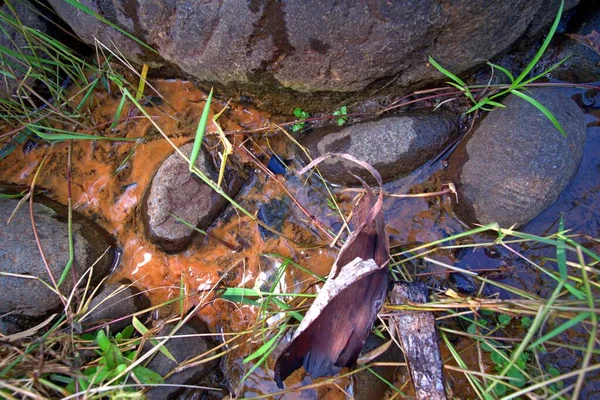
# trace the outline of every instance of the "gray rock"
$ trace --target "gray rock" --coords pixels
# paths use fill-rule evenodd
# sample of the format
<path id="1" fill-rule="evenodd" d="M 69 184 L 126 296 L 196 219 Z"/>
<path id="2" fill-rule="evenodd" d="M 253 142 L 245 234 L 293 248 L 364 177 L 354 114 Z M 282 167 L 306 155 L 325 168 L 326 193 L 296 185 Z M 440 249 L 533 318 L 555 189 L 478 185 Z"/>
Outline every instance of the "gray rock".
<path id="1" fill-rule="evenodd" d="M 0 199 L 0 270 L 6 274 L 0 275 L 0 315 L 9 313 L 11 318 L 17 317 L 19 325 L 26 326 L 49 315 L 62 305 L 58 296 L 40 281 L 51 282 L 39 252 L 33 232 L 30 217 L 28 203 L 19 208 L 7 226 L 7 221 L 19 201 L 12 199 Z M 93 265 L 92 283 L 96 284 L 111 271 L 114 255 L 111 248 L 113 240 L 107 233 L 91 221 L 74 212 L 73 216 L 74 260 L 71 271 L 59 289 L 67 297 L 73 289 L 75 282 Z M 54 279 L 58 281 L 69 258 L 67 216 L 65 207 L 51 201 L 36 196 L 36 201 L 43 201 L 43 204 L 36 202 L 33 207 L 36 227 L 42 248 Z"/>
<path id="2" fill-rule="evenodd" d="M 153 371 L 163 376 L 175 369 L 178 365 L 186 360 L 202 354 L 214 347 L 214 343 L 207 337 L 196 335 L 210 333 L 204 323 L 197 319 L 193 319 L 181 327 L 165 346 L 178 362 L 174 362 L 158 351 L 147 367 Z M 215 394 L 225 395 L 220 390 L 219 384 L 223 379 L 217 360 L 213 360 L 190 368 L 186 368 L 169 376 L 164 383 L 174 386 L 161 386 L 150 389 L 147 394 L 148 400 L 161 400 L 169 398 L 177 398 L 184 393 L 190 394 L 188 389 L 176 387 L 180 385 L 194 385 L 214 388 L 216 390 L 194 389 L 195 395 L 201 394 L 199 398 L 210 398 Z M 175 325 L 167 325 L 160 331 L 159 336 L 167 336 Z M 147 343 L 144 348 L 145 353 L 153 347 Z M 186 335 L 195 335 L 197 336 L 179 337 Z"/>
<path id="3" fill-rule="evenodd" d="M 34 6 L 27 1 L 11 1 L 10 6 L 4 2 L 0 3 L 0 10 L 11 18 L 18 18 L 23 25 L 43 32 L 47 32 L 47 25 L 42 16 L 39 15 Z M 4 75 L 0 81 L 0 98 L 9 98 L 15 95 L 17 90 L 21 84 L 21 81 L 27 72 L 27 67 L 23 66 L 22 62 L 2 51 L 2 69 L 15 74 L 17 79 L 7 79 Z M 31 50 L 27 49 L 29 45 L 22 31 L 7 23 L 3 20 L 0 20 L 0 27 L 2 30 L 0 37 L 0 45 L 12 51 L 21 52 L 25 55 L 32 56 Z M 32 86 L 33 78 L 28 78 L 26 83 Z M 42 52 L 37 52 L 38 57 L 42 55 Z M 14 15 L 11 9 L 11 6 L 14 10 Z"/>
<path id="4" fill-rule="evenodd" d="M 567 58 L 565 62 L 549 73 L 549 78 L 570 82 L 597 82 L 600 78 L 600 54 L 592 48 L 595 41 L 595 47 L 599 46 L 600 34 L 600 7 L 585 7 L 583 3 L 577 10 L 566 30 L 567 33 L 560 35 L 551 42 L 551 46 L 539 64 L 545 68 L 549 67 Z"/>
<path id="5" fill-rule="evenodd" d="M 106 322 L 109 323 L 110 330 L 114 333 L 121 331 L 127 326 L 131 324 L 132 316 L 136 313 L 149 307 L 150 303 L 149 298 L 128 280 L 124 280 L 120 282 L 104 286 L 98 294 L 93 298 L 88 307 L 88 312 L 85 319 L 80 322 L 88 326 L 95 325 Z M 137 319 L 143 319 L 139 315 Z"/>
<path id="6" fill-rule="evenodd" d="M 429 54 L 455 73 L 464 72 L 504 51 L 522 35 L 531 36 L 540 31 L 555 17 L 559 0 L 509 0 L 491 3 L 484 0 L 463 0 L 446 3 L 430 0 L 421 0 L 412 2 L 307 0 L 303 1 L 232 1 L 202 2 L 194 0 L 156 0 L 133 2 L 94 0 L 81 0 L 82 3 L 155 48 L 159 54 L 153 53 L 99 21 L 61 0 L 48 0 L 58 13 L 84 41 L 93 44 L 95 38 L 109 46 L 115 45 L 124 55 L 137 62 L 149 62 L 158 65 L 171 63 L 205 83 L 217 84 L 231 95 L 243 93 L 262 100 L 265 107 L 290 112 L 296 105 L 312 111 L 322 111 L 344 102 L 367 97 L 376 89 L 387 89 L 390 93 L 403 88 L 442 79 L 442 75 L 427 64 Z M 578 0 L 567 1 L 567 8 L 577 4 Z"/>
<path id="7" fill-rule="evenodd" d="M 410 173 L 441 152 L 457 130 L 457 118 L 451 114 L 439 112 L 414 112 L 399 116 L 390 117 L 356 124 L 345 127 L 330 126 L 316 130 L 301 140 L 301 144 L 308 147 L 313 158 L 331 152 L 349 154 L 368 163 L 378 170 L 385 182 Z M 332 158 L 320 164 L 319 169 L 326 179 L 336 183 L 345 184 L 357 182 L 350 172 L 361 177 L 371 184 L 375 183 L 371 174 L 349 161 Z"/>
<path id="8" fill-rule="evenodd" d="M 142 212 L 146 233 L 150 240 L 169 253 L 174 253 L 184 250 L 190 243 L 195 232 L 192 228 L 178 221 L 176 217 L 205 231 L 229 202 L 189 171 L 188 165 L 176 151 L 164 161 L 156 173 L 142 203 L 143 208 Z M 217 179 L 217 174 L 208 153 L 201 150 L 195 165 L 215 182 Z M 230 174 L 228 182 L 228 191 L 232 197 L 240 190 L 244 178 L 239 174 Z M 180 147 L 181 151 L 189 157 L 193 146 L 192 142 Z"/>
<path id="9" fill-rule="evenodd" d="M 502 101 L 506 108 L 496 110 L 488 114 L 466 145 L 466 160 L 459 177 L 459 203 L 455 209 L 459 217 L 469 223 L 477 221 L 484 224 L 498 221 L 501 227 L 522 226 L 554 202 L 566 186 L 579 165 L 582 155 L 586 132 L 586 125 L 583 114 L 574 101 L 564 96 L 556 89 L 536 89 L 527 92 L 551 111 L 561 124 L 567 136 L 563 137 L 543 114 L 529 103 L 513 95 Z M 453 166 L 461 162 L 462 155 L 457 151 L 450 160 Z"/>

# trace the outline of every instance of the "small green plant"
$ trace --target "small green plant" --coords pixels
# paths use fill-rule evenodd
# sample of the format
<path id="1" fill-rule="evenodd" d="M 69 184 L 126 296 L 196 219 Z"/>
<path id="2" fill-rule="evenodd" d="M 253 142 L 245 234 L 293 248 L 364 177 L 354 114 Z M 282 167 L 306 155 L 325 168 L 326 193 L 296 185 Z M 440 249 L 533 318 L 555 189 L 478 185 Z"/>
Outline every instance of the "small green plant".
<path id="1" fill-rule="evenodd" d="M 293 113 L 294 115 L 298 120 L 299 121 L 294 124 L 293 123 L 292 130 L 293 132 L 297 132 L 303 129 L 305 125 L 305 120 L 310 117 L 310 114 L 298 107 L 294 109 Z"/>
<path id="2" fill-rule="evenodd" d="M 333 115 L 338 117 L 336 120 L 337 125 L 341 126 L 347 123 L 348 119 L 347 114 L 347 106 L 342 106 L 337 110 L 333 112 Z"/>
<path id="3" fill-rule="evenodd" d="M 530 103 L 549 119 L 555 128 L 564 136 L 566 136 L 564 129 L 553 114 L 543 105 L 533 98 L 522 92 L 527 85 L 537 80 L 556 68 L 566 60 L 565 59 L 536 75 L 530 78 L 526 79 L 530 73 L 537 64 L 547 48 L 557 29 L 564 6 L 564 0 L 561 0 L 560 6 L 551 28 L 542 45 L 538 50 L 533 58 L 521 73 L 515 78 L 511 71 L 501 66 L 488 62 L 487 64 L 493 69 L 497 69 L 506 75 L 511 82 L 509 86 L 503 90 L 497 91 L 480 99 L 475 98 L 472 91 L 475 87 L 470 87 L 460 78 L 445 68 L 437 62 L 430 56 L 429 61 L 437 70 L 450 79 L 447 83 L 459 90 L 474 104 L 466 113 L 470 113 L 481 108 L 483 110 L 490 111 L 496 108 L 505 108 L 504 105 L 495 100 L 509 94 L 512 94 Z"/>
<path id="4" fill-rule="evenodd" d="M 122 332 L 118 333 L 113 337 L 106 334 L 104 330 L 99 330 L 95 336 L 91 334 L 83 334 L 86 339 L 94 339 L 98 346 L 97 353 L 99 357 L 96 365 L 89 365 L 83 369 L 83 375 L 76 378 L 58 377 L 54 377 L 58 382 L 67 383 L 66 390 L 70 393 L 75 393 L 83 390 L 87 390 L 92 387 L 97 387 L 117 377 L 116 384 L 123 384 L 127 381 L 128 375 L 122 374 L 138 355 L 138 349 L 142 339 L 133 339 L 134 327 L 130 324 Z M 142 384 L 160 384 L 165 382 L 160 375 L 145 367 L 140 365 L 133 368 L 132 373 L 136 380 Z M 122 390 L 133 392 L 134 388 L 127 387 Z"/>

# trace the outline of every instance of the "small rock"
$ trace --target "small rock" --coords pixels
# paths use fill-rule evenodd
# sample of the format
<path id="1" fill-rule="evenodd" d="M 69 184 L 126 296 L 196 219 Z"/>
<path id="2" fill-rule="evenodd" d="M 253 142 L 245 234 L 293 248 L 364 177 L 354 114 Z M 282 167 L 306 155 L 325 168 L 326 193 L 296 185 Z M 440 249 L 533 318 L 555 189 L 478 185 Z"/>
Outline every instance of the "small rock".
<path id="1" fill-rule="evenodd" d="M 441 152 L 456 132 L 457 125 L 455 116 L 447 113 L 437 112 L 426 113 L 422 112 L 412 112 L 401 116 L 397 116 L 359 123 L 345 127 L 329 126 L 315 131 L 304 138 L 301 143 L 309 148 L 312 158 L 331 152 L 348 154 L 368 163 L 378 170 L 385 182 L 408 174 Z M 319 169 L 325 178 L 332 182 L 342 184 L 358 183 L 351 173 L 359 176 L 371 184 L 375 183 L 373 177 L 364 169 L 349 161 L 332 158 L 320 164 Z"/>
<path id="2" fill-rule="evenodd" d="M 52 284 L 41 257 L 32 229 L 28 203 L 21 206 L 13 216 L 11 222 L 7 226 L 7 221 L 18 204 L 18 200 L 10 199 L 0 199 L 0 267 L 5 274 L 0 275 L 0 315 L 10 313 L 11 318 L 17 317 L 19 326 L 26 327 L 49 315 L 62 305 L 60 298 L 37 278 Z M 70 273 L 64 281 L 60 288 L 63 295 L 68 296 L 73 289 L 75 282 L 94 264 L 92 283 L 96 284 L 111 271 L 114 255 L 114 251 L 105 251 L 112 246 L 113 240 L 108 234 L 93 222 L 74 212 L 73 217 L 73 225 L 74 261 Z M 34 216 L 37 233 L 52 275 L 58 281 L 69 258 L 67 215 L 67 208 L 57 203 L 37 196 L 33 206 Z"/>
<path id="3" fill-rule="evenodd" d="M 290 210 L 285 200 L 278 199 L 274 199 L 260 206 L 257 217 L 268 226 L 276 231 L 281 232 L 283 229 L 284 221 L 289 218 Z M 276 237 L 275 233 L 268 230 L 262 226 L 259 226 L 259 231 L 263 240 L 265 240 Z"/>
<path id="4" fill-rule="evenodd" d="M 146 233 L 152 242 L 158 245 L 167 253 L 175 253 L 184 250 L 192 240 L 195 231 L 185 224 L 178 221 L 176 217 L 202 230 L 206 230 L 229 202 L 189 171 L 188 165 L 176 151 L 164 161 L 156 173 L 142 203 L 142 212 Z M 203 149 L 198 156 L 196 167 L 214 181 L 218 176 L 208 154 Z M 238 174 L 228 174 L 232 176 L 228 183 L 228 192 L 231 196 L 235 196 L 243 184 L 243 177 Z M 181 151 L 189 157 L 193 146 L 192 142 L 180 147 Z"/>
<path id="5" fill-rule="evenodd" d="M 556 200 L 575 172 L 581 160 L 586 132 L 586 126 L 583 113 L 571 99 L 563 96 L 559 90 L 546 88 L 527 91 L 528 95 L 533 97 L 551 111 L 565 130 L 566 137 L 562 136 L 539 110 L 529 103 L 512 94 L 502 102 L 507 107 L 490 112 L 468 141 L 464 150 L 465 155 L 458 151 L 451 158 L 452 169 L 460 168 L 461 158 L 467 157 L 459 174 L 459 202 L 455 208 L 457 215 L 464 221 L 469 223 L 478 222 L 483 224 L 497 222 L 503 227 L 522 226 L 537 215 Z M 451 180 L 457 179 L 452 175 Z"/>
<path id="6" fill-rule="evenodd" d="M 583 5 L 575 10 L 575 15 L 571 18 L 571 22 L 564 33 L 552 41 L 547 56 L 543 57 L 539 64 L 546 69 L 566 58 L 568 59 L 548 74 L 550 78 L 568 82 L 597 82 L 600 78 L 600 7 L 587 7 Z"/>
<path id="7" fill-rule="evenodd" d="M 588 82 L 594 82 L 600 80 L 600 55 L 580 41 L 573 39 L 561 40 L 558 48 L 556 48 L 551 56 L 550 62 L 546 65 L 551 66 L 567 58 L 562 64 L 548 74 L 549 77 L 556 80 L 579 83 Z"/>
<path id="8" fill-rule="evenodd" d="M 126 326 L 131 324 L 132 315 L 139 311 L 146 309 L 150 306 L 150 301 L 131 281 L 123 280 L 123 281 L 105 286 L 91 301 L 88 307 L 88 314 L 82 322 L 87 325 L 97 325 L 102 322 L 107 322 L 114 321 L 109 324 L 111 332 L 115 333 L 123 330 Z"/>
<path id="9" fill-rule="evenodd" d="M 216 390 L 194 389 L 194 395 L 202 394 L 199 398 L 211 398 L 216 394 L 225 395 L 221 392 L 220 383 L 223 379 L 217 360 L 213 360 L 190 368 L 186 368 L 179 372 L 174 373 L 165 379 L 165 383 L 172 386 L 160 386 L 150 389 L 147 394 L 148 400 L 161 400 L 169 398 L 178 398 L 185 393 L 189 395 L 189 391 L 177 386 L 184 385 L 193 385 L 213 388 Z M 181 327 L 165 346 L 177 361 L 176 363 L 169 359 L 163 354 L 158 351 L 147 367 L 153 371 L 164 376 L 186 360 L 204 353 L 215 345 L 205 336 L 186 336 L 204 334 L 208 333 L 208 329 L 203 322 L 197 319 L 193 319 Z M 159 336 L 167 336 L 175 325 L 168 325 L 160 331 Z M 152 348 L 151 344 L 147 343 L 144 349 L 145 353 Z"/>

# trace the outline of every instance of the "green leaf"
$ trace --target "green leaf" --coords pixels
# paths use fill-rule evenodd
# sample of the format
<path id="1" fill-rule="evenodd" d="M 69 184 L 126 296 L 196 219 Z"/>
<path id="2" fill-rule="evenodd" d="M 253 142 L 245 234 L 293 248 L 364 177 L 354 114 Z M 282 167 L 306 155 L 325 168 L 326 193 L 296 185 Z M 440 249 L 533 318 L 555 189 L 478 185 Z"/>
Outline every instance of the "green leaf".
<path id="1" fill-rule="evenodd" d="M 278 333 L 256 350 L 243 360 L 244 363 L 246 363 L 262 356 L 266 353 L 270 353 L 275 347 L 278 342 L 279 337 L 281 336 L 285 329 L 281 329 Z"/>
<path id="2" fill-rule="evenodd" d="M 494 69 L 497 69 L 502 72 L 509 78 L 511 82 L 514 82 L 514 77 L 511 72 L 507 69 L 499 65 L 489 62 L 487 62 L 488 65 Z"/>
<path id="3" fill-rule="evenodd" d="M 457 76 L 448 70 L 443 67 L 432 58 L 434 57 L 429 56 L 429 63 L 430 63 L 440 72 L 455 82 L 463 88 L 467 87 L 466 86 L 465 82 Z"/>
<path id="4" fill-rule="evenodd" d="M 121 116 L 127 97 L 124 95 L 122 95 L 121 100 L 113 117 L 113 121 L 110 126 L 110 130 L 114 130 L 119 123 L 120 121 Z"/>
<path id="5" fill-rule="evenodd" d="M 141 323 L 137 317 L 133 316 L 132 319 L 132 324 L 135 329 L 141 334 L 143 335 L 147 333 L 148 329 Z M 159 347 L 159 351 L 169 359 L 172 361 L 177 363 L 176 359 L 164 345 L 163 345 Z M 153 344 L 151 345 L 157 346 L 160 342 L 154 339 L 149 340 Z"/>
<path id="6" fill-rule="evenodd" d="M 160 384 L 164 383 L 163 377 L 157 373 L 145 367 L 141 366 L 138 366 L 133 369 L 133 373 L 138 380 L 143 384 Z"/>
<path id="7" fill-rule="evenodd" d="M 507 362 L 506 357 L 503 352 L 504 351 L 499 350 L 495 350 L 490 356 L 490 358 L 495 365 L 502 365 L 506 363 Z"/>
<path id="8" fill-rule="evenodd" d="M 520 320 L 522 327 L 526 329 L 530 327 L 532 323 L 532 319 L 529 317 L 522 317 Z"/>
<path id="9" fill-rule="evenodd" d="M 298 118 L 301 118 L 303 114 L 303 110 L 300 108 L 295 108 L 293 111 L 293 115 Z"/>
<path id="10" fill-rule="evenodd" d="M 511 384 L 520 388 L 524 386 L 526 384 L 526 380 L 525 377 L 521 371 L 520 371 L 516 368 L 512 368 L 507 372 L 507 376 L 512 379 L 510 380 Z"/>
<path id="11" fill-rule="evenodd" d="M 134 328 L 132 325 L 128 325 L 122 330 L 121 334 L 123 339 L 130 339 L 132 336 L 134 332 Z"/>
<path id="12" fill-rule="evenodd" d="M 102 352 L 107 352 L 111 344 L 104 331 L 102 329 L 97 332 L 96 337 L 96 341 Z"/>
<path id="13" fill-rule="evenodd" d="M 494 393 L 498 396 L 502 396 L 506 393 L 507 389 L 507 388 L 505 385 L 501 384 L 497 384 L 494 389 Z"/>
<path id="14" fill-rule="evenodd" d="M 505 314 L 501 314 L 498 318 L 499 322 L 503 325 L 509 325 L 507 324 L 511 321 L 511 317 L 510 316 Z"/>
<path id="15" fill-rule="evenodd" d="M 561 125 L 553 114 L 544 106 L 535 99 L 517 90 L 511 90 L 511 93 L 525 100 L 534 106 L 547 117 L 557 130 L 566 138 L 566 134 L 564 130 Z"/>
<path id="16" fill-rule="evenodd" d="M 103 358 L 106 362 L 106 366 L 111 370 L 116 369 L 120 364 L 124 363 L 124 359 L 118 347 L 111 343 L 106 351 L 103 352 Z"/>
<path id="17" fill-rule="evenodd" d="M 195 139 L 193 145 L 192 151 L 191 151 L 189 167 L 191 169 L 194 167 L 201 148 L 201 144 L 204 136 L 209 115 L 211 102 L 212 101 L 213 89 L 211 88 L 205 104 L 203 110 L 196 132 Z"/>
<path id="18" fill-rule="evenodd" d="M 569 329 L 588 318 L 591 316 L 591 312 L 582 312 L 575 317 L 571 319 L 560 325 L 556 328 L 544 335 L 533 343 L 527 348 L 533 349 L 556 336 L 561 333 Z"/>
<path id="19" fill-rule="evenodd" d="M 556 377 L 560 375 L 560 372 L 556 367 L 552 366 L 547 369 L 547 373 L 552 377 Z"/>

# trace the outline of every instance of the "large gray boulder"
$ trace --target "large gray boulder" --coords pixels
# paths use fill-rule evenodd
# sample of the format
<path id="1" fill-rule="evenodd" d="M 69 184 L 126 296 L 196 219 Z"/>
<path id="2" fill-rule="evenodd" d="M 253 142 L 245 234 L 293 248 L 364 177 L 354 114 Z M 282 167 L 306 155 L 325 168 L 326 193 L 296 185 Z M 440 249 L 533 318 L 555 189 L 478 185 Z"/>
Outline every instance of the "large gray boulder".
<path id="1" fill-rule="evenodd" d="M 368 163 L 378 170 L 385 182 L 410 173 L 441 152 L 457 132 L 458 124 L 458 117 L 450 113 L 440 112 L 412 112 L 355 124 L 345 127 L 330 126 L 316 130 L 302 139 L 301 143 L 309 149 L 313 158 L 328 153 L 346 153 Z M 376 183 L 370 173 L 354 163 L 338 158 L 331 158 L 320 164 L 318 169 L 328 181 L 341 184 L 358 184 L 352 173 L 372 184 Z"/>
<path id="2" fill-rule="evenodd" d="M 174 253 L 182 251 L 190 244 L 195 233 L 193 227 L 205 230 L 213 223 L 215 219 L 227 205 L 228 201 L 200 179 L 189 171 L 189 166 L 179 153 L 175 152 L 161 164 L 145 194 L 142 204 L 142 213 L 146 234 L 151 241 L 159 246 L 167 253 Z M 195 166 L 216 183 L 218 175 L 208 152 L 200 150 Z M 226 174 L 224 185 L 226 191 L 233 197 L 240 189 L 245 179 L 239 172 Z M 189 158 L 194 143 L 189 143 L 179 149 Z M 187 225 L 179 221 L 184 220 Z"/>
<path id="3" fill-rule="evenodd" d="M 0 314 L 24 327 L 55 312 L 62 304 L 59 297 L 42 282 L 46 282 L 52 286 L 51 281 L 39 251 L 32 228 L 28 203 L 19 208 L 7 225 L 8 220 L 18 204 L 18 200 L 10 199 L 0 199 L 0 272 Z M 96 284 L 110 273 L 114 258 L 113 239 L 103 230 L 93 222 L 73 212 L 73 228 L 74 260 L 71 271 L 60 287 L 61 294 L 68 297 L 74 287 L 74 282 L 93 266 L 92 284 Z M 55 280 L 58 281 L 69 258 L 67 215 L 65 207 L 44 198 L 43 203 L 34 203 L 33 210 L 38 236 L 51 272 Z"/>
<path id="4" fill-rule="evenodd" d="M 429 54 L 455 73 L 464 72 L 505 50 L 522 35 L 530 36 L 544 27 L 555 17 L 560 0 L 511 0 L 492 2 L 484 0 L 461 0 L 446 2 L 419 0 L 410 2 L 309 0 L 305 1 L 239 1 L 153 0 L 133 2 L 94 0 L 82 0 L 81 3 L 152 46 L 158 53 L 152 52 L 91 16 L 61 0 L 48 0 L 58 13 L 84 41 L 92 44 L 95 38 L 111 48 L 113 44 L 126 56 L 139 63 L 146 62 L 153 66 L 172 64 L 204 83 L 216 84 L 230 93 L 245 93 L 262 100 L 264 106 L 289 112 L 298 105 L 310 111 L 323 111 L 333 104 L 367 96 L 374 91 L 385 88 L 388 92 L 443 78 L 435 69 L 426 64 Z M 566 8 L 577 4 L 579 0 L 569 0 Z"/>
<path id="5" fill-rule="evenodd" d="M 526 92 L 552 112 L 566 132 L 566 137 L 562 136 L 539 110 L 519 97 L 512 95 L 501 102 L 507 107 L 490 112 L 467 143 L 463 154 L 459 151 L 451 157 L 452 171 L 466 156 L 466 161 L 458 176 L 459 202 L 456 208 L 457 213 L 465 222 L 498 223 L 503 227 L 522 226 L 540 213 L 557 199 L 577 169 L 583 153 L 586 131 L 586 125 L 583 113 L 572 99 L 565 96 L 557 89 L 537 89 Z M 448 178 L 454 181 L 455 175 Z"/>

